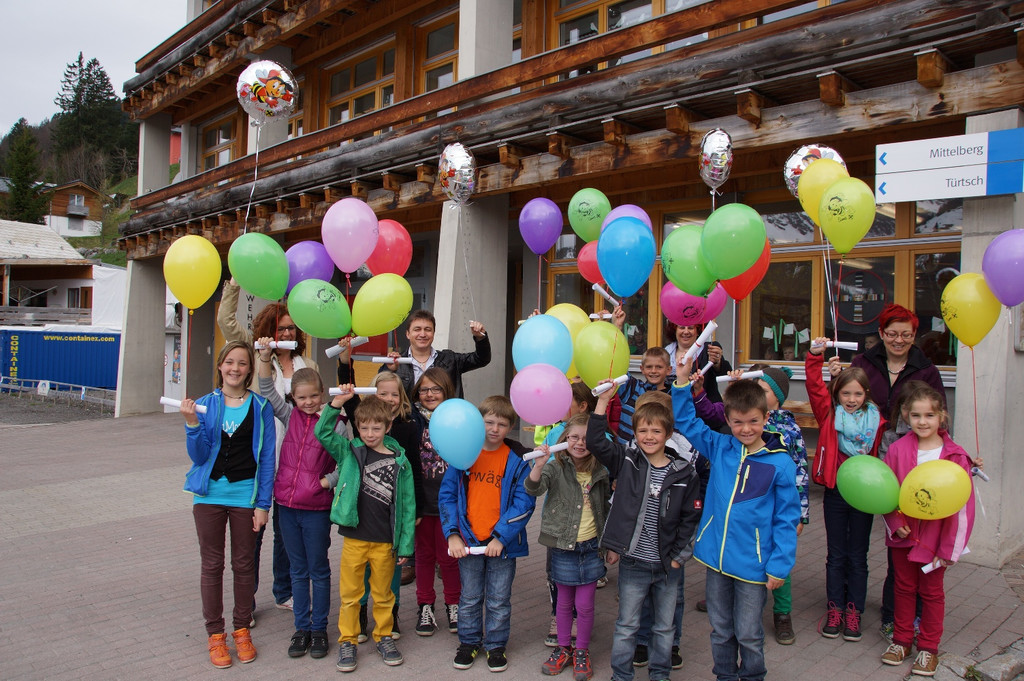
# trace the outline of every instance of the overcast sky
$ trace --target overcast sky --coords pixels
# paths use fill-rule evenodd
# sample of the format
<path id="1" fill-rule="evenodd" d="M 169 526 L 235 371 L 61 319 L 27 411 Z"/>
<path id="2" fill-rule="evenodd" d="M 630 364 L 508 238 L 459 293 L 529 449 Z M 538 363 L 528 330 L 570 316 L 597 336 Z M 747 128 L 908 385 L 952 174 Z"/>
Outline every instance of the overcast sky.
<path id="1" fill-rule="evenodd" d="M 5 135 L 19 118 L 23 117 L 35 126 L 58 111 L 54 103 L 66 65 L 75 60 L 81 50 L 86 61 L 96 57 L 106 71 L 118 96 L 123 97 L 122 83 L 135 75 L 135 62 L 184 25 L 187 0 L 0 0 L 4 29 L 0 44 L 0 62 L 3 66 L 7 91 L 4 96 L 5 105 L 0 108 L 0 135 Z"/>

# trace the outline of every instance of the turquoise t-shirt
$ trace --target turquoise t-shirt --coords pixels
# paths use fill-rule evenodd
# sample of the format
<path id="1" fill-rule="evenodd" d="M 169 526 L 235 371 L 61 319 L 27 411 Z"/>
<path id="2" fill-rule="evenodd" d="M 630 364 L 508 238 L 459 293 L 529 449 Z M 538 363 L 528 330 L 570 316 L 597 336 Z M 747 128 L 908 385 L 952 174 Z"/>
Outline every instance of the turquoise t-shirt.
<path id="1" fill-rule="evenodd" d="M 229 482 L 225 476 L 215 480 L 210 479 L 206 497 L 193 496 L 193 504 L 208 504 L 242 508 L 254 508 L 253 499 L 255 480 L 251 479 L 234 482 Z M 225 405 L 222 414 L 222 430 L 231 437 L 247 416 L 252 400 L 252 393 L 250 392 L 243 403 L 236 407 L 229 407 Z"/>

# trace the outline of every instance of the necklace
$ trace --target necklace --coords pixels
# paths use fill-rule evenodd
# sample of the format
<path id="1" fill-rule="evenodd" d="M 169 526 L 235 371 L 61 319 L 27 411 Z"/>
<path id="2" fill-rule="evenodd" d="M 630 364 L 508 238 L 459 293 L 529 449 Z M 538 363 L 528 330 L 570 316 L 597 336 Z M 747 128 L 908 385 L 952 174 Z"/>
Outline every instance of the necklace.
<path id="1" fill-rule="evenodd" d="M 245 395 L 240 396 L 236 396 L 228 395 L 226 392 L 225 394 L 222 390 L 222 394 L 223 394 L 225 398 L 229 398 L 235 400 L 243 400 L 245 399 Z"/>
<path id="2" fill-rule="evenodd" d="M 898 376 L 906 366 L 906 363 L 904 363 L 896 370 L 889 368 L 887 363 L 887 370 L 890 375 Z"/>

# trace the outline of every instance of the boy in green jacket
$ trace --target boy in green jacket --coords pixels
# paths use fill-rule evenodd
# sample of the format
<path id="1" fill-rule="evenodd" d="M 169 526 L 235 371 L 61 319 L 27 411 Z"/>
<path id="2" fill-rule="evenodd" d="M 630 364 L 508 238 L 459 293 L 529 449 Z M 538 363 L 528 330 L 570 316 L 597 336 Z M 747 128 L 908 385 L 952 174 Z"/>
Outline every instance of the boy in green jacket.
<path id="1" fill-rule="evenodd" d="M 400 566 L 413 554 L 415 517 L 415 505 L 411 467 L 401 447 L 387 433 L 391 420 L 391 407 L 375 395 L 362 399 L 354 414 L 358 437 L 350 441 L 333 430 L 341 408 L 354 394 L 353 386 L 349 385 L 325 407 L 316 427 L 316 436 L 338 464 L 338 479 L 330 516 L 344 538 L 339 571 L 340 611 L 339 615 L 340 645 L 337 670 L 350 673 L 356 669 L 360 600 L 364 592 L 364 575 L 368 564 L 370 569 L 369 585 L 373 600 L 375 627 L 372 635 L 385 664 L 390 666 L 401 665 L 404 660 L 392 637 L 394 595 L 391 586 L 397 557 Z"/>

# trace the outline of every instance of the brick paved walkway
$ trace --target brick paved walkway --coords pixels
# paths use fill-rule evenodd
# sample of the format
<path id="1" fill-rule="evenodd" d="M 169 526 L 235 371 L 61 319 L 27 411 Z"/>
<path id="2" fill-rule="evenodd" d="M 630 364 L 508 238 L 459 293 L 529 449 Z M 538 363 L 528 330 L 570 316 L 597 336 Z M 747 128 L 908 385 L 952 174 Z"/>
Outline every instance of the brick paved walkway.
<path id="1" fill-rule="evenodd" d="M 260 655 L 254 663 L 217 671 L 208 664 L 198 594 L 199 563 L 189 498 L 181 489 L 187 465 L 180 416 L 153 416 L 26 427 L 0 427 L 0 679 L 283 679 L 340 678 L 334 668 L 336 643 L 327 659 L 289 659 L 285 652 L 293 629 L 291 613 L 269 606 L 270 550 L 265 550 L 254 640 Z M 821 521 L 820 487 L 812 492 L 812 523 L 801 538 L 794 580 L 794 618 L 798 639 L 794 646 L 777 646 L 768 630 L 766 648 L 770 678 L 792 681 L 898 679 L 909 673 L 909 663 L 898 669 L 879 664 L 884 645 L 876 630 L 885 559 L 880 524 L 876 522 L 864 639 L 859 644 L 821 638 L 815 631 L 824 606 L 824 529 Z M 1024 635 L 1024 610 L 1006 578 L 1019 582 L 1020 561 L 1011 561 L 1005 573 L 964 564 L 949 571 L 944 650 L 981 660 Z M 505 681 L 540 678 L 540 666 L 550 652 L 542 644 L 549 620 L 542 551 L 520 561 L 514 589 L 512 638 Z M 403 587 L 402 618 L 407 632 L 398 643 L 407 660 L 403 666 L 386 669 L 368 644 L 360 646 L 360 668 L 350 678 L 431 679 L 436 672 L 454 680 L 490 678 L 482 659 L 471 671 L 459 672 L 450 667 L 458 640 L 446 630 L 426 639 L 412 634 L 415 599 L 413 586 Z M 675 679 L 712 680 L 708 623 L 690 605 L 684 624 L 684 668 L 674 673 Z M 608 588 L 598 591 L 598 615 L 593 645 L 596 679 L 610 678 L 609 655 L 615 612 L 615 570 Z M 693 563 L 686 570 L 688 604 L 700 599 L 703 588 L 703 571 Z M 332 565 L 337 564 L 341 543 L 337 537 L 331 549 Z M 536 537 L 539 513 L 530 532 Z M 331 619 L 337 616 L 337 593 Z"/>

